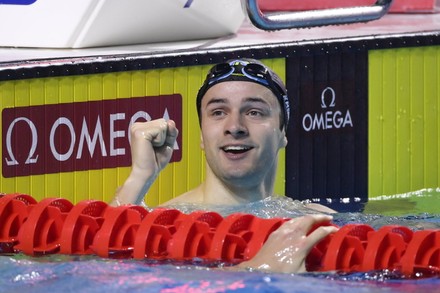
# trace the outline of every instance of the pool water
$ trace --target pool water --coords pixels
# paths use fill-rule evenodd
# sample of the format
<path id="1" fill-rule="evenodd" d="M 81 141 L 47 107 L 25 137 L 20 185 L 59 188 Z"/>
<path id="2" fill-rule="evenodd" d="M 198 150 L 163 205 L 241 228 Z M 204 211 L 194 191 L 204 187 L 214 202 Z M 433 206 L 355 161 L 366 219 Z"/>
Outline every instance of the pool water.
<path id="1" fill-rule="evenodd" d="M 356 273 L 327 272 L 323 273 L 285 274 L 225 270 L 221 268 L 222 264 L 204 262 L 198 259 L 188 262 L 178 262 L 123 259 L 106 259 L 93 256 L 72 256 L 59 254 L 39 257 L 31 257 L 20 254 L 2 254 L 0 258 L 0 292 L 184 292 L 338 292 L 440 292 L 440 279 L 438 275 L 423 274 L 410 279 L 394 271 L 384 270 Z M 440 189 L 425 189 L 416 192 L 379 198 L 368 203 L 363 212 L 339 213 L 334 216 L 334 223 L 340 226 L 352 223 L 366 223 L 377 229 L 385 225 L 394 224 L 407 226 L 414 230 L 435 229 L 440 228 L 440 207 L 437 203 L 440 199 Z M 301 203 L 283 197 L 269 199 L 248 205 L 234 208 L 214 207 L 208 208 L 225 215 L 241 210 L 262 217 L 294 217 L 312 212 Z M 187 205 L 178 207 L 186 213 L 201 208 L 197 206 Z"/>
<path id="2" fill-rule="evenodd" d="M 437 277 L 414 279 L 401 279 L 399 275 L 384 271 L 364 273 L 340 274 L 336 273 L 304 274 L 291 275 L 287 274 L 270 274 L 258 272 L 234 272 L 208 268 L 200 264 L 177 264 L 157 263 L 145 261 L 97 259 L 93 257 L 68 257 L 52 256 L 33 259 L 21 256 L 2 256 L 0 260 L 0 292 L 7 292 L 308 292 L 435 292 L 439 292 L 440 281 Z"/>

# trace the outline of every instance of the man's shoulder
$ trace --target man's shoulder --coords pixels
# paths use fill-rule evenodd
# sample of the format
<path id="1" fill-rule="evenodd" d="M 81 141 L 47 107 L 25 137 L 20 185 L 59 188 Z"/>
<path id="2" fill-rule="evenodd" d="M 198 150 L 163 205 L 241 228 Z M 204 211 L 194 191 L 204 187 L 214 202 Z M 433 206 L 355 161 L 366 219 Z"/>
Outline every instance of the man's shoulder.
<path id="1" fill-rule="evenodd" d="M 323 205 L 314 203 L 310 203 L 305 205 L 307 206 L 305 207 L 318 211 L 318 212 L 331 213 L 336 213 L 336 211 Z"/>
<path id="2" fill-rule="evenodd" d="M 202 200 L 200 192 L 199 193 L 198 189 L 194 189 L 180 195 L 162 204 L 163 206 L 170 205 L 184 203 L 198 203 L 202 202 Z"/>

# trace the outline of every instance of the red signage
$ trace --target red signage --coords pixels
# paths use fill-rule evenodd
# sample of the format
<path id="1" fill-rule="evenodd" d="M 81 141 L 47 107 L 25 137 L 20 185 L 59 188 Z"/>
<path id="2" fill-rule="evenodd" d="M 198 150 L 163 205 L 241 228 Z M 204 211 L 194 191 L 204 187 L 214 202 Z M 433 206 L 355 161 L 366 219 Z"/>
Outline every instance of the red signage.
<path id="1" fill-rule="evenodd" d="M 182 99 L 180 94 L 166 95 L 110 100 L 10 108 L 2 109 L 2 172 L 4 177 L 12 177 L 96 169 L 131 166 L 129 130 L 132 124 L 138 121 L 148 121 L 160 118 L 173 119 L 181 132 L 174 147 L 173 157 L 170 162 L 181 161 L 182 105 Z"/>

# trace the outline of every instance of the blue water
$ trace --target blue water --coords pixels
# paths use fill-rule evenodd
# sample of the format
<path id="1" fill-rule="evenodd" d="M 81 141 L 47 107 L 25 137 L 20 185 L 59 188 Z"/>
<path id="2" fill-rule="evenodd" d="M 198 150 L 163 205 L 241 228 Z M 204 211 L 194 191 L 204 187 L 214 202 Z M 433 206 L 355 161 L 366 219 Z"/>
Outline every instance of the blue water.
<path id="1" fill-rule="evenodd" d="M 342 274 L 338 273 L 302 274 L 293 275 L 285 274 L 270 274 L 258 272 L 235 272 L 206 267 L 202 264 L 177 264 L 157 263 L 146 261 L 100 259 L 93 257 L 50 256 L 37 259 L 17 255 L 0 257 L 0 292 L 7 292 L 306 292 L 417 292 L 440 292 L 440 278 L 401 279 L 399 275 L 392 272 L 382 271 L 363 273 Z"/>
<path id="2" fill-rule="evenodd" d="M 197 259 L 190 263 L 126 260 L 104 259 L 93 256 L 77 256 L 55 255 L 39 257 L 31 257 L 20 254 L 0 255 L 0 292 L 181 292 L 338 292 L 440 292 L 440 277 L 424 275 L 411 279 L 405 278 L 397 272 L 384 270 L 361 273 L 341 273 L 337 272 L 294 274 L 277 274 L 273 273 L 229 271 L 221 268 L 220 264 L 205 263 Z M 440 198 L 440 192 L 437 188 L 384 198 L 368 203 L 363 213 L 341 213 L 335 215 L 334 222 L 340 226 L 350 223 L 367 223 L 376 229 L 389 224 L 406 225 L 414 230 L 429 229 L 438 229 L 440 225 L 440 208 L 437 203 Z M 311 212 L 300 203 L 283 198 L 271 198 L 264 201 L 238 208 L 262 217 L 297 216 Z M 223 215 L 236 212 L 237 210 L 211 206 Z M 194 206 L 179 206 L 185 213 L 200 207 Z M 424 206 L 429 206 L 429 212 L 424 211 Z"/>

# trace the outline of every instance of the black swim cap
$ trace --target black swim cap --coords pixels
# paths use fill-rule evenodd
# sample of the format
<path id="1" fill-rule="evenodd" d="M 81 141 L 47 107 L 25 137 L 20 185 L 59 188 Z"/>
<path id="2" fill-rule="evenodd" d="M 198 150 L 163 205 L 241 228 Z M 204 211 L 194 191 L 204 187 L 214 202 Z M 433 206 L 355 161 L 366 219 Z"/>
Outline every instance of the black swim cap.
<path id="1" fill-rule="evenodd" d="M 280 77 L 272 70 L 259 61 L 252 59 L 238 59 L 234 60 L 231 60 L 225 63 L 221 63 L 214 66 L 210 69 L 203 84 L 199 90 L 196 103 L 199 117 L 200 118 L 201 101 L 207 90 L 216 84 L 227 81 L 245 81 L 258 83 L 270 89 L 277 98 L 283 111 L 283 124 L 285 129 L 287 129 L 290 117 L 290 104 L 286 88 Z"/>

